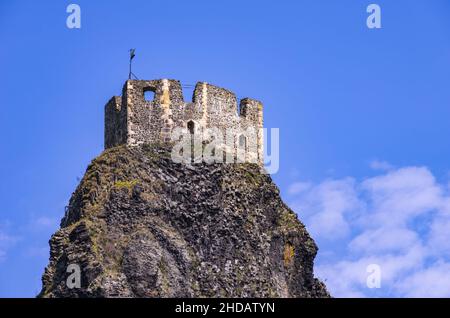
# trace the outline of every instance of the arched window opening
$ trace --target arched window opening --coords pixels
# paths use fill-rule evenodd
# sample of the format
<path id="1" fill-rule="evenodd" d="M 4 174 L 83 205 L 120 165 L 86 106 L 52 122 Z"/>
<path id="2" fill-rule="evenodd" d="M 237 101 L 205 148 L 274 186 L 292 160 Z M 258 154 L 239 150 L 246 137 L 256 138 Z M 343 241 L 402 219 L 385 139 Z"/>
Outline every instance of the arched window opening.
<path id="1" fill-rule="evenodd" d="M 188 128 L 190 134 L 193 135 L 195 131 L 195 123 L 193 121 L 189 121 L 187 124 L 187 128 Z"/>
<path id="2" fill-rule="evenodd" d="M 188 130 L 191 136 L 191 141 L 190 139 L 191 145 L 191 160 L 194 161 L 195 159 L 195 151 L 194 147 L 195 143 L 194 138 L 195 128 L 195 124 L 192 120 L 188 122 L 187 125 Z"/>
<path id="3" fill-rule="evenodd" d="M 150 88 L 145 88 L 144 91 L 144 97 L 145 101 L 146 101 L 150 102 L 154 100 L 155 94 L 154 90 Z"/>

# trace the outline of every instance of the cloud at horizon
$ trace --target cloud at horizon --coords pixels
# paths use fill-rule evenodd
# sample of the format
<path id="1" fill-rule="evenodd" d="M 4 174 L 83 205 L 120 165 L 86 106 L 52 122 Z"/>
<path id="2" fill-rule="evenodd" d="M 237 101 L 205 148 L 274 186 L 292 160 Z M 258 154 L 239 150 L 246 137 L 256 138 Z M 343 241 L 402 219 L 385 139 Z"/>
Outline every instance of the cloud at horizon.
<path id="1" fill-rule="evenodd" d="M 440 183 L 428 167 L 409 166 L 397 168 L 384 161 L 375 161 L 370 163 L 370 167 L 376 172 L 375 176 L 359 180 L 355 178 L 328 179 L 316 184 L 301 181 L 292 183 L 287 192 L 289 205 L 297 214 L 319 246 L 319 250 L 315 268 L 316 275 L 325 282 L 334 297 L 450 297 L 450 231 L 450 197 L 448 180 Z M 378 265 L 381 271 L 381 287 L 372 289 L 367 287 L 368 267 L 371 263 Z"/>

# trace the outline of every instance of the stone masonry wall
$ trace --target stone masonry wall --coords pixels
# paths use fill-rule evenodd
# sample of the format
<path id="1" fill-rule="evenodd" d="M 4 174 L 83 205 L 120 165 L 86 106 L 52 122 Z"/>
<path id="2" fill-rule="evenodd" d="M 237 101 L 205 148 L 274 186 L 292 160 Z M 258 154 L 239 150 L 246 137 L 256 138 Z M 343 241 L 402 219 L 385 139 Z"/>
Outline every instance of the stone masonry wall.
<path id="1" fill-rule="evenodd" d="M 227 132 L 233 131 L 234 146 L 232 150 L 224 146 L 228 152 L 245 151 L 247 157 L 251 155 L 255 157 L 260 164 L 263 160 L 263 137 L 262 133 L 263 121 L 263 114 L 262 103 L 253 99 L 245 98 L 240 101 L 239 112 L 236 95 L 231 91 L 203 82 L 198 82 L 195 87 L 192 101 L 184 101 L 181 84 L 178 80 L 160 79 L 162 80 L 129 80 L 124 83 L 122 98 L 114 96 L 105 106 L 105 149 L 122 144 L 135 145 L 146 143 L 165 142 L 171 141 L 171 132 L 176 127 L 182 127 L 187 128 L 188 122 L 193 121 L 195 133 L 201 132 L 203 128 L 218 128 L 222 133 L 225 141 L 227 137 Z M 148 90 L 154 93 L 154 100 L 145 100 L 145 94 Z M 255 138 L 245 133 L 248 128 L 253 128 L 256 134 Z M 239 138 L 246 141 L 240 145 Z"/>

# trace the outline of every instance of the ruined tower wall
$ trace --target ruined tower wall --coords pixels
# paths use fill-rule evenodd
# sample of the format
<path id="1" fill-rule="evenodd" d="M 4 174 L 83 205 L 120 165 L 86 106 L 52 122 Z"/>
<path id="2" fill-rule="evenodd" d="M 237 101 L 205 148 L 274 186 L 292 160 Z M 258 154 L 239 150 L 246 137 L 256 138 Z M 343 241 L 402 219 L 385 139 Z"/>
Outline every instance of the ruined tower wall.
<path id="1" fill-rule="evenodd" d="M 127 139 L 126 129 L 127 125 L 126 114 L 126 109 L 121 107 L 122 105 L 122 97 L 113 96 L 108 102 L 105 107 L 105 148 L 110 148 L 122 144 L 126 143 Z"/>
<path id="2" fill-rule="evenodd" d="M 113 97 L 107 104 L 105 108 L 105 147 L 109 148 L 120 144 L 137 145 L 144 143 L 165 142 L 170 141 L 170 135 L 174 127 L 182 127 L 186 128 L 189 121 L 194 122 L 196 132 L 200 132 L 204 128 L 218 128 L 226 139 L 230 129 L 239 132 L 251 127 L 257 132 L 256 145 L 258 161 L 262 161 L 263 151 L 263 138 L 262 133 L 263 117 L 261 102 L 248 98 L 242 99 L 238 110 L 237 97 L 233 92 L 204 82 L 197 83 L 194 92 L 192 101 L 185 101 L 183 97 L 181 83 L 176 80 L 160 79 L 162 80 L 129 80 L 124 84 L 122 97 Z M 146 100 L 144 95 L 148 91 L 154 92 L 154 100 Z M 239 146 L 238 139 L 240 133 L 236 133 L 234 148 Z"/>

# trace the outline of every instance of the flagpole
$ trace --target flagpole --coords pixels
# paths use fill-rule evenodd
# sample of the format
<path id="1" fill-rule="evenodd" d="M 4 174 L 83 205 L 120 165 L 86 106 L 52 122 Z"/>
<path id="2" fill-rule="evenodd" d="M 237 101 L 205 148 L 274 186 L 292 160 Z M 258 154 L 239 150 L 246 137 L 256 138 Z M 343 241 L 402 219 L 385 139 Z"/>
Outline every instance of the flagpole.
<path id="1" fill-rule="evenodd" d="M 132 58 L 130 53 L 129 68 L 129 80 L 131 80 L 132 69 L 131 68 Z M 131 54 L 131 49 L 130 52 Z"/>
<path id="2" fill-rule="evenodd" d="M 132 61 L 135 55 L 135 49 L 130 49 L 129 52 L 130 52 L 129 69 L 129 79 L 130 81 L 133 75 L 135 79 L 139 79 L 132 73 Z"/>

